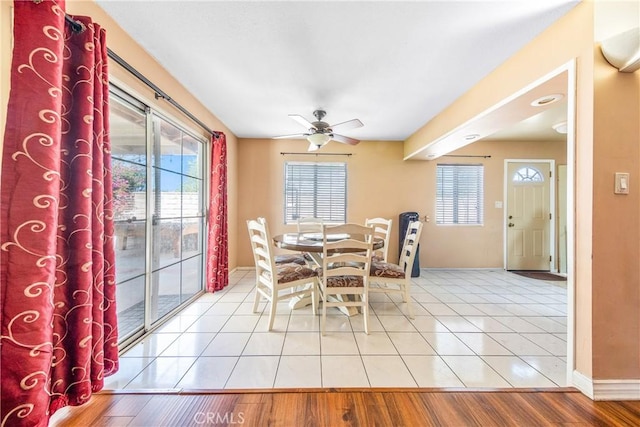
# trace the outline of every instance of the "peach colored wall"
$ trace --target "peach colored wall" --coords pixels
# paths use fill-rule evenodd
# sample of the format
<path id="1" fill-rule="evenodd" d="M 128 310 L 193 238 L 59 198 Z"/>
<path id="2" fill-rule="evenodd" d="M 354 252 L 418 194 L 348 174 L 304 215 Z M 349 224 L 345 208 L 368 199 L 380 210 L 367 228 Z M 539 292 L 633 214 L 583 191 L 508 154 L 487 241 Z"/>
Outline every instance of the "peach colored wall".
<path id="1" fill-rule="evenodd" d="M 615 378 L 640 378 L 640 272 L 639 267 L 640 251 L 640 72 L 622 73 L 607 63 L 597 46 L 594 53 L 595 61 L 594 85 L 595 89 L 594 140 L 594 178 L 593 257 L 594 261 L 593 282 L 593 309 L 594 378 L 608 379 Z M 630 195 L 614 195 L 614 172 L 630 172 Z"/>
<path id="2" fill-rule="evenodd" d="M 398 216 L 401 212 L 413 211 L 430 216 L 431 221 L 425 224 L 421 239 L 420 260 L 421 267 L 456 267 L 460 268 L 491 267 L 503 268 L 503 211 L 494 207 L 494 201 L 503 200 L 504 158 L 547 158 L 556 160 L 557 165 L 566 162 L 566 144 L 559 142 L 479 142 L 455 153 L 471 155 L 479 154 L 492 155 L 491 159 L 475 159 L 443 158 L 436 161 L 403 161 L 403 148 L 400 142 L 364 141 L 354 147 L 331 142 L 323 151 L 335 153 L 352 153 L 352 156 L 335 156 L 281 155 L 280 152 L 298 152 L 306 150 L 306 142 L 298 141 L 255 139 L 241 139 L 239 145 L 239 189 L 243 196 L 238 205 L 239 221 L 242 225 L 248 219 L 263 215 L 268 221 L 273 235 L 295 230 L 295 226 L 283 224 L 283 195 L 284 163 L 288 161 L 343 161 L 347 163 L 347 222 L 363 222 L 368 217 L 380 216 L 393 219 L 395 223 L 392 231 L 390 257 L 395 258 L 398 253 Z M 436 166 L 438 162 L 444 163 L 481 162 L 485 164 L 485 225 L 476 227 L 436 226 L 435 221 L 435 200 Z M 240 227 L 238 237 L 238 266 L 252 266 L 253 261 L 246 231 Z"/>

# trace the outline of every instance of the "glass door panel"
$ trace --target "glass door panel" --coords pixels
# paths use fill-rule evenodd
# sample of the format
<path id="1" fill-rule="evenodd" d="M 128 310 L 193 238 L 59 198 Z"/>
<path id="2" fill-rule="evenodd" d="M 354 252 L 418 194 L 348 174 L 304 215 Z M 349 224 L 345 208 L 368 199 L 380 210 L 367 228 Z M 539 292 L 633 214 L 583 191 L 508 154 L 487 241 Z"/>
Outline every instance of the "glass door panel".
<path id="1" fill-rule="evenodd" d="M 121 341 L 144 329 L 146 253 L 146 188 L 147 184 L 146 147 L 146 117 L 144 111 L 116 96 L 112 96 L 110 106 L 110 134 L 112 149 L 113 200 L 115 235 L 116 275 L 116 301 L 118 312 L 118 328 Z"/>

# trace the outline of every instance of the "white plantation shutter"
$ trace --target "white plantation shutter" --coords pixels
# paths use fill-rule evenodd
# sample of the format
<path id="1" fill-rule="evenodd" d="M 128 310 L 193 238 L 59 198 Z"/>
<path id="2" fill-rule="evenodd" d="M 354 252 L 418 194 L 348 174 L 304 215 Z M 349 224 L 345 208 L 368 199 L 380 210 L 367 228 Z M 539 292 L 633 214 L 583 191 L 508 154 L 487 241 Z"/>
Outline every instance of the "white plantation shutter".
<path id="1" fill-rule="evenodd" d="M 483 205 L 484 195 L 483 172 L 484 168 L 482 164 L 437 164 L 437 171 L 436 223 L 446 225 L 483 225 Z"/>
<path id="2" fill-rule="evenodd" d="M 296 223 L 298 218 L 309 217 L 322 218 L 325 223 L 346 223 L 346 163 L 286 162 L 285 167 L 285 187 L 284 191 L 285 207 L 285 224 Z"/>

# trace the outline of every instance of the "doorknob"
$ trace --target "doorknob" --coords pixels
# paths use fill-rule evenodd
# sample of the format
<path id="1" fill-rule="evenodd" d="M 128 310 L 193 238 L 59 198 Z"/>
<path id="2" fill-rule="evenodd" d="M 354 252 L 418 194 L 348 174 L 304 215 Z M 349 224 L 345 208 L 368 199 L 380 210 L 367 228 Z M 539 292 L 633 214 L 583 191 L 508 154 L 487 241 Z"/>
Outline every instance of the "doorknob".
<path id="1" fill-rule="evenodd" d="M 514 224 L 513 223 L 509 223 L 508 226 L 509 227 L 514 227 Z"/>
<path id="2" fill-rule="evenodd" d="M 508 219 L 512 219 L 514 217 L 511 215 L 509 215 Z"/>

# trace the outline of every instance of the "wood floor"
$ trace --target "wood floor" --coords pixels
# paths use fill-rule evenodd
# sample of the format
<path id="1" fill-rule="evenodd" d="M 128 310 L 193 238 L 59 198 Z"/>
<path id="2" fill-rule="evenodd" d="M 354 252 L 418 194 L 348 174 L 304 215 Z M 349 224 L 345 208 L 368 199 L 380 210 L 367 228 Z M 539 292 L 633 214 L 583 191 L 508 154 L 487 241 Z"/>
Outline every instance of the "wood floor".
<path id="1" fill-rule="evenodd" d="M 295 390 L 263 390 L 259 391 L 194 393 L 185 392 L 169 394 L 95 394 L 89 403 L 81 407 L 60 409 L 52 419 L 51 426 L 143 426 L 147 427 L 174 426 L 215 426 L 232 425 L 255 426 L 443 426 L 624 426 L 640 426 L 640 401 L 595 402 L 573 389 L 488 391 L 409 389 L 314 389 Z"/>

